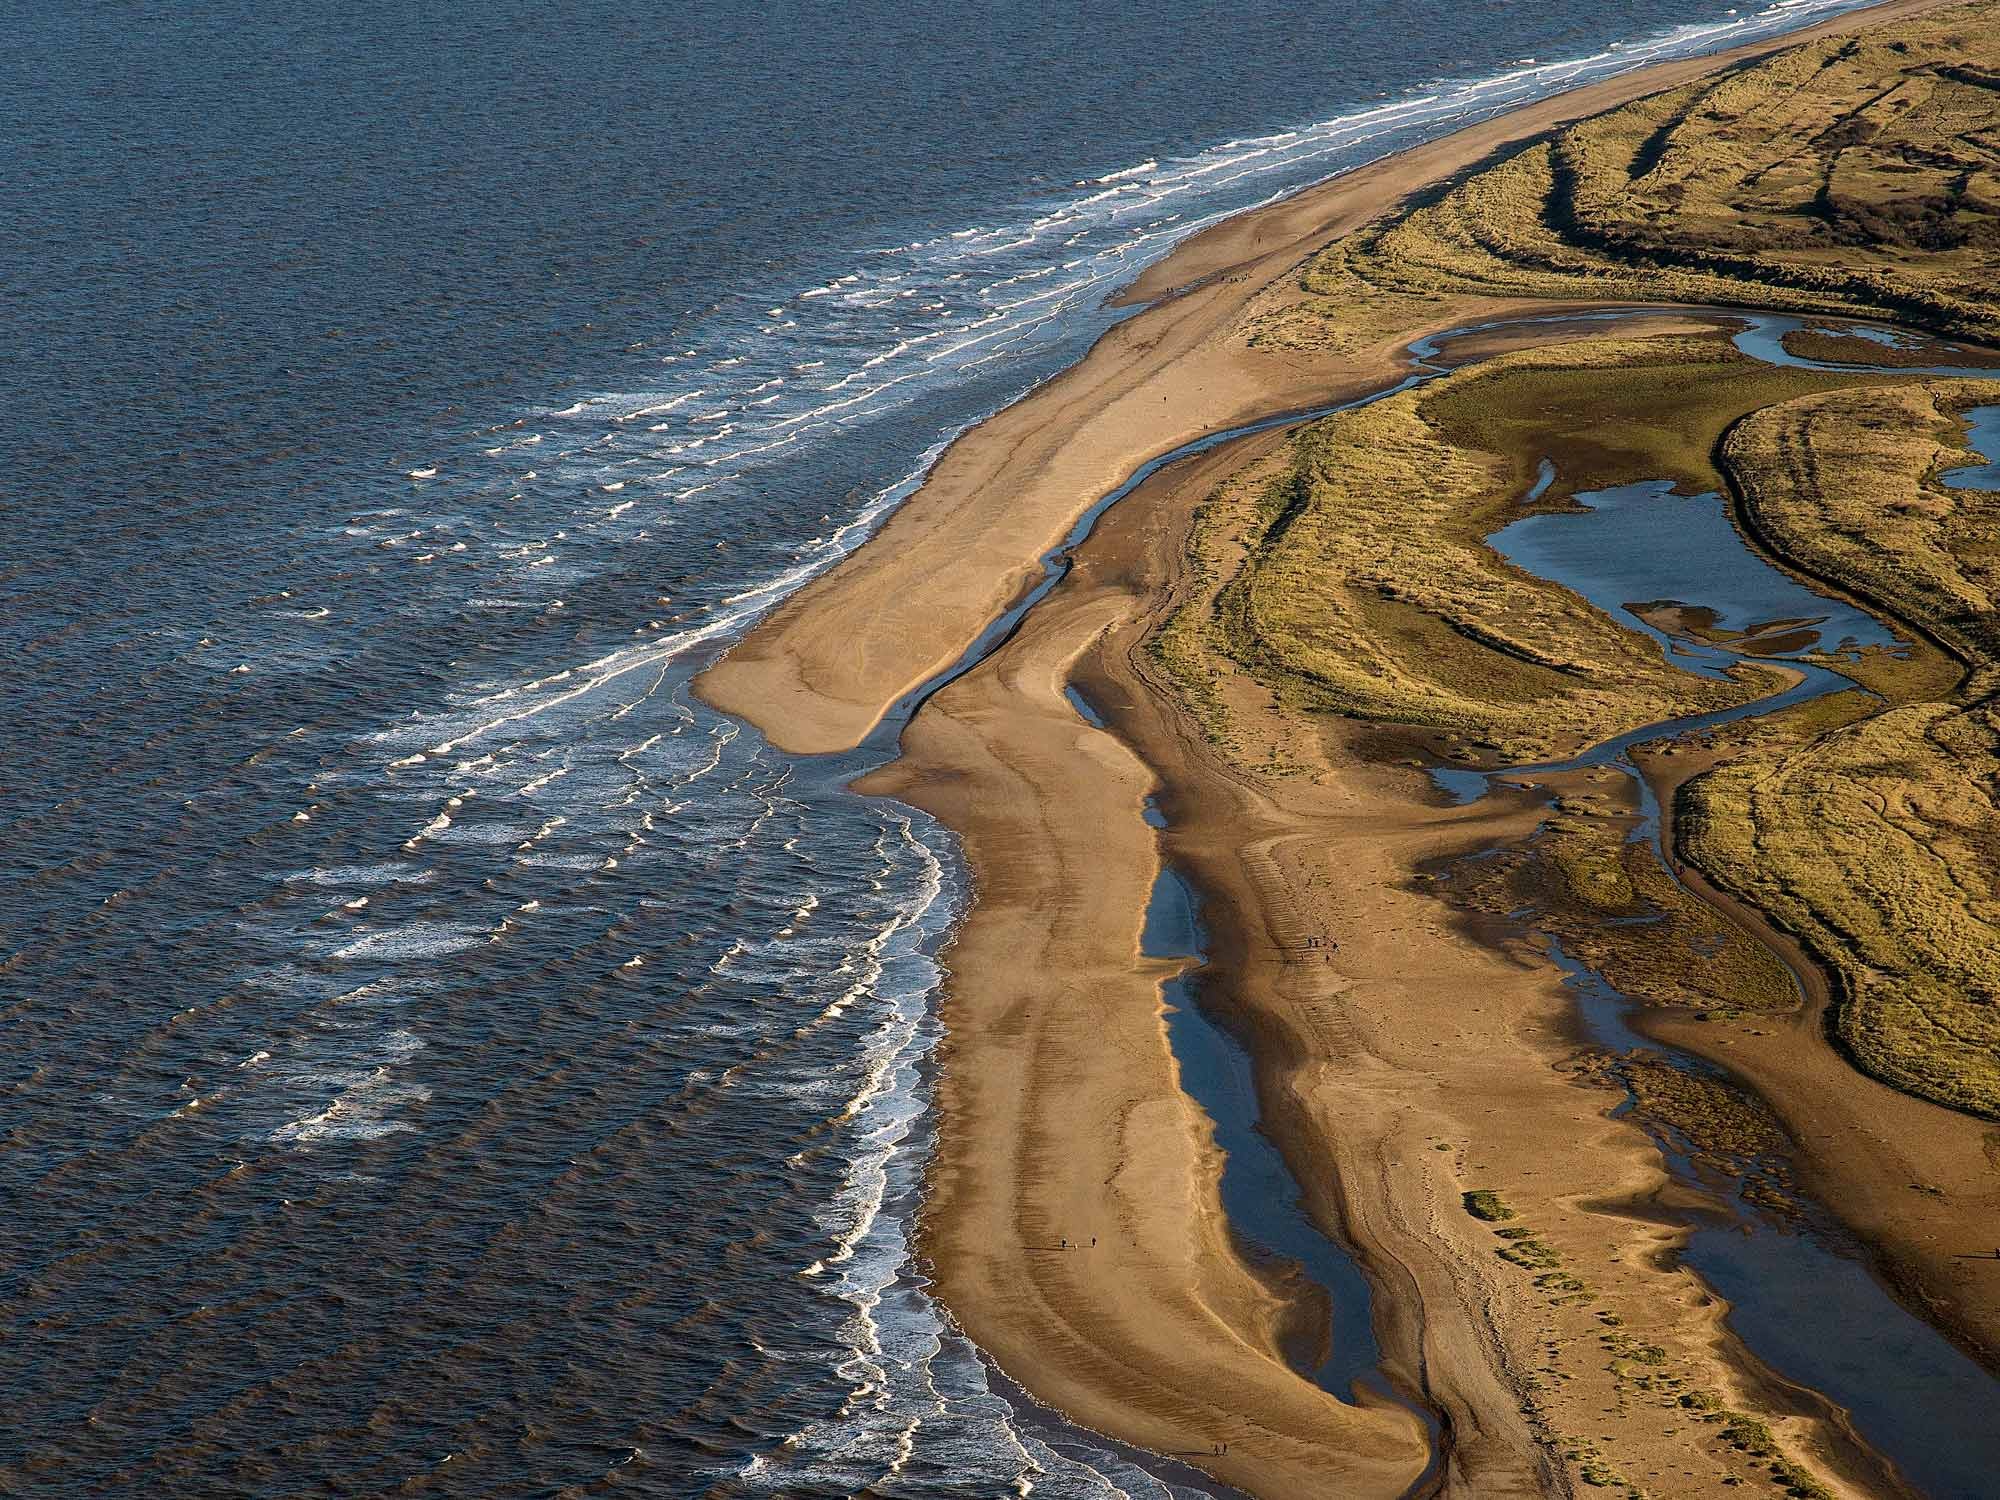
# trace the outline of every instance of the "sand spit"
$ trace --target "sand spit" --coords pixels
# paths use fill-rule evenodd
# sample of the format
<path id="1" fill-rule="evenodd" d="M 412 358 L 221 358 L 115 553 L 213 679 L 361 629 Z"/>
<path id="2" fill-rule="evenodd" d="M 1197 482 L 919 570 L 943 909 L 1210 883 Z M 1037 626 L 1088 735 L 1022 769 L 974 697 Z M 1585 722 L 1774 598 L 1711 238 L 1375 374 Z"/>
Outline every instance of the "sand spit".
<path id="1" fill-rule="evenodd" d="M 1799 1461 L 1824 1493 L 1895 1494 L 1895 1482 L 1822 1402 L 1763 1373 L 1722 1326 L 1723 1306 L 1668 1256 L 1681 1237 L 1675 1188 L 1643 1132 L 1607 1115 L 1616 1098 L 1579 1056 L 1568 998 L 1547 963 L 1455 918 L 1411 878 L 1425 863 L 1528 833 L 1537 808 L 1500 796 L 1467 810 L 1430 803 L 1357 725 L 1323 724 L 1311 753 L 1328 774 L 1291 781 L 1250 776 L 1217 755 L 1151 675 L 1141 641 L 1174 607 L 1193 510 L 1218 482 L 1282 441 L 1265 435 L 1166 471 L 1104 520 L 1067 578 L 1003 650 L 930 701 L 904 734 L 905 757 L 863 784 L 926 807 L 962 834 L 978 898 L 950 955 L 938 1149 L 922 1236 L 941 1297 L 1013 1379 L 1091 1426 L 1191 1462 L 1256 1495 L 1400 1495 L 1422 1480 L 1430 1454 L 1423 1424 L 1405 1405 L 1341 1401 L 1297 1373 L 1312 1297 L 1233 1240 L 1216 1192 L 1220 1165 L 1208 1122 L 1179 1086 L 1158 987 L 1176 966 L 1139 957 L 1140 916 L 1164 856 L 1186 869 L 1210 901 L 1216 1010 L 1252 1044 L 1266 1126 L 1300 1177 L 1315 1220 L 1356 1249 L 1373 1285 L 1385 1372 L 1397 1389 L 1443 1415 L 1446 1463 L 1427 1488 L 1479 1497 L 1567 1492 L 1576 1480 L 1662 1495 L 1721 1495 Z M 1799 40 L 1795 37 L 1598 84 L 1365 169 L 1196 237 L 1133 289 L 1156 304 L 1107 335 L 1077 367 L 963 437 L 873 543 L 788 602 L 700 681 L 702 695 L 796 752 L 853 746 L 900 694 L 951 662 L 1025 585 L 1077 515 L 1147 459 L 1207 432 L 1392 383 L 1405 345 L 1422 332 L 1576 305 L 1479 296 L 1441 297 L 1426 325 L 1344 356 L 1249 346 L 1232 335 L 1254 300 L 1264 312 L 1295 294 L 1292 272 L 1325 242 L 1516 140 Z M 1075 680 L 1111 724 L 1092 727 L 1063 694 Z M 1172 822 L 1163 839 L 1140 814 L 1155 793 Z M 1469 1212 L 1467 1194 L 1493 1192 L 1505 1219 Z M 1898 2 L 1869 13 L 1881 21 L 1938 7 Z"/>
<path id="2" fill-rule="evenodd" d="M 949 664 L 1036 574 L 1036 562 L 1088 505 L 1148 459 L 1211 431 L 1373 388 L 1394 378 L 1411 337 L 1534 305 L 1517 300 L 1459 298 L 1438 307 L 1436 319 L 1339 359 L 1249 346 L 1231 336 L 1254 301 L 1267 314 L 1303 297 L 1290 273 L 1322 246 L 1412 195 L 1554 127 L 1817 36 L 1867 23 L 1854 14 L 1835 23 L 1707 57 L 1669 62 L 1567 93 L 1351 172 L 1282 202 L 1230 219 L 1194 237 L 1138 279 L 1127 298 L 1157 304 L 1107 333 L 1077 365 L 963 436 L 874 539 L 834 570 L 793 595 L 697 683 L 706 702 L 751 721 L 782 749 L 813 754 L 856 745 L 895 698 Z M 1882 22 L 1938 8 L 1937 0 L 1893 0 L 1864 15 Z"/>

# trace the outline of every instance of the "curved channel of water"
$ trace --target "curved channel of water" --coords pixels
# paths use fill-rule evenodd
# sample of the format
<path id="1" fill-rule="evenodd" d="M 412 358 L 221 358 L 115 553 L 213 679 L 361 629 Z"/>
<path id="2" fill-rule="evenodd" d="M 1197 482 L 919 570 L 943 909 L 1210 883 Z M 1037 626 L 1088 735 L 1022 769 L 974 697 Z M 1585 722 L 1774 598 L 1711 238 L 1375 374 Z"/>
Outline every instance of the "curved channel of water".
<path id="1" fill-rule="evenodd" d="M 1687 1251 L 1688 1262 L 1736 1306 L 1731 1327 L 1770 1366 L 1848 1407 L 1864 1437 L 1939 1500 L 1973 1496 L 1968 1477 L 2000 1471 L 2000 1432 L 1981 1442 L 1976 1419 L 2000 1393 L 1992 1377 L 1890 1297 L 1860 1263 L 1822 1237 L 1786 1232 L 1743 1216 L 1724 1228 L 1698 1227 Z M 1233 1226 L 1248 1244 L 1294 1259 L 1327 1294 L 1332 1309 L 1327 1356 L 1314 1378 L 1338 1395 L 1366 1388 L 1403 1402 L 1381 1373 L 1369 1287 L 1350 1255 L 1304 1215 L 1297 1181 L 1262 1131 L 1248 1055 L 1201 1011 L 1185 975 L 1167 984 L 1168 1029 L 1184 1087 L 1210 1115 L 1227 1156 L 1223 1196 Z M 855 751 L 797 762 L 812 781 L 843 785 L 898 756 L 902 731 L 927 699 L 999 651 L 1061 580 L 1102 516 L 1165 467 L 1246 437 L 1372 404 L 1452 372 L 1448 349 L 1460 337 L 1515 326 L 1613 322 L 1650 310 L 1637 308 L 1492 321 L 1429 335 L 1408 346 L 1414 368 L 1403 381 L 1356 399 L 1252 421 L 1187 442 L 1145 463 L 1090 507 L 1042 561 L 1043 577 L 987 626 L 956 662 L 901 697 Z M 1711 604 L 1717 626 L 1805 623 L 1805 638 L 1769 655 L 1797 659 L 1809 652 L 1895 645 L 1873 616 L 1810 591 L 1751 552 L 1710 495 L 1721 525 L 1700 525 L 1691 535 L 1716 544 L 1725 536 L 1750 559 L 1731 572 L 1739 596 L 1677 602 Z M 1632 746 L 1766 714 L 1854 685 L 1816 661 L 1792 660 L 1802 680 L 1779 694 L 1734 708 L 1650 725 L 1606 741 L 1566 761 L 1482 772 L 1439 769 L 1434 779 L 1460 801 L 1483 795 L 1493 781 L 1609 763 L 1629 773 L 1651 797 L 1626 755 Z M 1148 909 L 1146 951 L 1151 956 L 1200 957 L 1198 899 L 1177 872 L 1164 870 Z M 1639 1040 L 1623 1022 L 1624 998 L 1555 949 L 1603 1045 L 1638 1044 L 1686 1068 L 1709 1067 L 1687 1054 Z M 1782 337 L 1805 323 L 1785 316 L 1713 310 L 1739 325 L 1736 348 L 1767 363 L 1857 373 L 1911 374 L 1907 367 L 1820 364 L 1787 353 Z M 1789 1317 L 1824 1288 L 1855 1331 L 1841 1353 L 1827 1339 L 1801 1339 Z M 1655 635 L 1678 666 L 1713 676 L 1737 657 L 1692 637 L 1670 636 L 1627 614 L 1632 625 Z M 1588 512 L 1615 523 L 1640 498 L 1658 499 L 1665 486 L 1577 496 Z M 1600 604 L 1631 584 L 1571 570 L 1552 579 Z M 1530 517 L 1513 539 L 1525 567 L 1530 553 L 1570 550 L 1528 523 L 1575 518 Z M 1659 573 L 1660 588 L 1638 591 L 1648 600 L 1666 599 L 1694 573 Z M 1669 1167 L 1695 1178 L 1685 1149 L 1661 1137 Z M 1958 376 L 1989 374 L 1979 367 L 1940 365 L 1913 373 Z M 1088 723 L 1104 723 L 1082 694 L 1070 688 L 1068 699 Z M 1555 476 L 1546 464 L 1536 480 L 1538 494 Z M 1651 835 L 1658 846 L 1657 808 L 1648 802 Z M 1779 597 L 1805 616 L 1770 606 Z M 1414 1405 L 1436 1434 L 1435 1415 Z M 1147 822 L 1164 823 L 1149 805 Z"/>
<path id="2" fill-rule="evenodd" d="M 1932 1500 L 1980 1500 L 2000 1471 L 2000 1432 L 1990 1417 L 2000 1406 L 2000 1381 L 1892 1297 L 1868 1269 L 1858 1247 L 1825 1217 L 1803 1223 L 1775 1218 L 1746 1193 L 1763 1164 L 1744 1160 L 1729 1179 L 1700 1169 L 1691 1141 L 1648 1123 L 1672 1176 L 1720 1201 L 1722 1211 L 1693 1218 L 1683 1261 L 1730 1304 L 1729 1326 L 1768 1367 L 1844 1407 L 1861 1437 Z M 1694 675 L 1717 676 L 1742 657 L 1711 641 L 1658 629 L 1633 609 L 1660 601 L 1705 608 L 1709 630 L 1757 632 L 1775 623 L 1786 648 L 1759 653 L 1794 664 L 1802 679 L 1785 691 L 1728 710 L 1664 721 L 1613 737 L 1565 760 L 1483 771 L 1436 769 L 1434 780 L 1459 802 L 1477 800 L 1496 780 L 1513 784 L 1592 766 L 1612 766 L 1630 777 L 1639 795 L 1642 837 L 1672 879 L 1657 798 L 1629 757 L 1631 748 L 1774 712 L 1855 684 L 1805 654 L 1895 646 L 1894 635 L 1851 603 L 1814 592 L 1764 559 L 1735 531 L 1718 496 L 1675 496 L 1665 481 L 1577 495 L 1582 513 L 1543 513 L 1518 520 L 1488 539 L 1503 556 L 1659 641 L 1668 661 Z M 1643 1055 L 1689 1072 L 1725 1079 L 1727 1073 L 1690 1053 L 1642 1036 L 1630 1023 L 1638 1005 L 1547 937 L 1591 1039 L 1612 1052 Z M 1803 360 L 1784 351 L 1781 340 L 1801 319 L 1759 318 L 1735 338 L 1736 347 L 1760 359 L 1810 369 L 1861 369 Z M 1993 407 L 1975 412 L 1975 435 L 2000 434 Z M 1990 465 L 1956 472 L 1974 488 L 1996 470 Z M 1940 364 L 1917 373 L 1958 376 L 1984 372 Z"/>

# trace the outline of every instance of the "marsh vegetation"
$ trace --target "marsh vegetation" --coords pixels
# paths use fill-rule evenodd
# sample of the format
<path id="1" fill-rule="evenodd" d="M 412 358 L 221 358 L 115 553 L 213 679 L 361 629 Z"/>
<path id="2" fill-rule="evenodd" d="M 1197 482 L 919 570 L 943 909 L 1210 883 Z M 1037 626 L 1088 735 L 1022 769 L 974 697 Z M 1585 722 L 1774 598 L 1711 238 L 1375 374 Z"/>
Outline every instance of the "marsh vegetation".
<path id="1" fill-rule="evenodd" d="M 2000 250 L 2000 184 L 1992 135 L 2000 84 L 2000 9 L 1989 0 L 1857 35 L 1829 37 L 1580 122 L 1469 175 L 1432 201 L 1335 242 L 1304 273 L 1311 300 L 1260 320 L 1255 338 L 1298 347 L 1357 347 L 1396 329 L 1421 326 L 1436 303 L 1465 293 L 1594 302 L 1627 300 L 1746 306 L 1876 316 L 1975 340 L 2000 335 L 2000 312 L 1990 294 Z"/>
<path id="2" fill-rule="evenodd" d="M 1194 594 L 1154 639 L 1154 656 L 1214 742 L 1268 767 L 1287 760 L 1267 715 L 1334 714 L 1402 727 L 1424 754 L 1487 767 L 1544 759 L 1645 726 L 1769 696 L 1786 680 L 1750 641 L 1727 672 L 1691 674 L 1661 649 L 1659 629 L 1701 635 L 1699 601 L 1635 601 L 1621 617 L 1506 562 L 1486 539 L 1523 513 L 1575 507 L 1578 494 L 1644 479 L 1723 496 L 1738 527 L 1769 560 L 1895 624 L 1902 649 L 1848 653 L 1836 665 L 1856 686 L 1710 736 L 1712 767 L 1682 787 L 1677 852 L 1713 882 L 1794 933 L 1834 980 L 1833 1032 L 1854 1063 L 1898 1089 L 2000 1119 L 2000 816 L 1994 804 L 2000 647 L 2000 493 L 1946 483 L 1968 454 L 1964 413 L 2000 400 L 2000 382 L 1925 378 L 1923 365 L 1993 363 L 1973 342 L 1916 343 L 1879 327 L 1840 325 L 1837 315 L 1885 318 L 1961 341 L 2000 337 L 2000 4 L 1979 3 L 1852 37 L 1821 40 L 1564 128 L 1329 246 L 1301 273 L 1306 296 L 1255 314 L 1245 333 L 1253 343 L 1351 351 L 1486 298 L 1778 308 L 1830 319 L 1783 335 L 1784 351 L 1818 368 L 1781 368 L 1743 355 L 1722 333 L 1589 338 L 1511 353 L 1301 430 L 1285 450 L 1219 487 L 1189 542 Z M 1603 808 L 1567 809 L 1455 894 L 1490 912 L 1533 906 L 1637 1000 L 1730 1012 L 1784 1008 L 1797 999 L 1779 964 L 1621 843 L 1621 821 Z"/>

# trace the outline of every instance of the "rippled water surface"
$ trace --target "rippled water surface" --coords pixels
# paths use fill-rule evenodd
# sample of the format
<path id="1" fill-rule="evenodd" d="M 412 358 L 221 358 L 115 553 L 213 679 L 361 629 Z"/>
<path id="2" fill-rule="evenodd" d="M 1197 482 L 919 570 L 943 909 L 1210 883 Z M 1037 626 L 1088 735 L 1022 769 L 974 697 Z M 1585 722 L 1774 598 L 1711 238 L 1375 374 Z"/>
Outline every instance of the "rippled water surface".
<path id="1" fill-rule="evenodd" d="M 1692 674 L 1720 678 L 1738 658 L 1683 631 L 1670 633 L 1644 618 L 1647 607 L 1696 605 L 1703 611 L 1703 631 L 1762 657 L 1900 649 L 1896 635 L 1856 606 L 1814 591 L 1769 564 L 1740 538 L 1718 494 L 1678 494 L 1672 480 L 1649 480 L 1573 496 L 1582 513 L 1546 512 L 1518 518 L 1488 538 L 1488 544 L 1523 571 L 1562 585 L 1620 623 L 1649 635 L 1673 663 Z"/>
<path id="2" fill-rule="evenodd" d="M 657 1494 L 1167 1494 L 1191 1479 L 1019 1408 L 926 1298 L 906 1244 L 921 1168 L 936 956 L 963 892 L 950 838 L 689 701 L 687 676 L 760 610 L 859 542 L 955 431 L 1072 359 L 1110 320 L 1103 296 L 1198 224 L 1570 80 L 1797 22 L 1841 4 L 1322 5 L 1253 14 L 1166 3 L 1119 20 L 992 7 L 402 7 L 79 4 L 14 15 L 1 59 L 12 167 L 0 180 L 3 677 L 12 711 L 0 725 L 0 1331 L 0 1489 L 33 1494 L 548 1493 L 605 1482 Z"/>

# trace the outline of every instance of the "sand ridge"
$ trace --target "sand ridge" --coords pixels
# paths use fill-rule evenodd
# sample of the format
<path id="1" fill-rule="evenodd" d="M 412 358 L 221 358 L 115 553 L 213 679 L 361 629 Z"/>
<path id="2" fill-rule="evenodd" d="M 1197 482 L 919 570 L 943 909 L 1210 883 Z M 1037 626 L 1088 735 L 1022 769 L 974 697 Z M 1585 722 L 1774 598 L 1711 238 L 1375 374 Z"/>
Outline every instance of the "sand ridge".
<path id="1" fill-rule="evenodd" d="M 1318 249 L 1422 189 L 1564 123 L 1821 35 L 1936 8 L 1940 0 L 1890 0 L 1866 13 L 1707 57 L 1664 63 L 1548 99 L 1367 166 L 1197 234 L 1140 277 L 1126 297 L 1154 304 L 1106 333 L 1079 363 L 965 434 L 947 450 L 922 486 L 857 553 L 796 592 L 696 681 L 696 692 L 712 706 L 751 721 L 783 750 L 815 754 L 856 745 L 899 696 L 949 664 L 1037 575 L 1037 560 L 1091 503 L 1150 458 L 1212 431 L 1372 389 L 1395 378 L 1408 339 L 1522 305 L 1460 298 L 1432 324 L 1337 361 L 1251 346 L 1233 335 L 1253 303 L 1266 308 L 1303 296 L 1292 273 Z"/>
<path id="2" fill-rule="evenodd" d="M 1375 764 L 1357 738 L 1338 731 L 1310 749 L 1320 774 L 1293 787 L 1254 783 L 1214 758 L 1150 679 L 1140 642 L 1173 597 L 1187 519 L 1205 490 L 1268 436 L 1167 471 L 1106 518 L 1066 579 L 1002 651 L 935 697 L 904 733 L 904 757 L 862 784 L 930 809 L 962 835 L 977 900 L 948 957 L 938 1146 L 920 1238 L 941 1298 L 1011 1377 L 1090 1426 L 1188 1460 L 1257 1495 L 1401 1495 L 1426 1472 L 1423 1425 L 1404 1407 L 1342 1403 L 1298 1374 L 1298 1337 L 1314 1318 L 1313 1296 L 1243 1251 L 1219 1208 L 1219 1158 L 1206 1119 L 1179 1088 L 1157 988 L 1173 967 L 1138 956 L 1139 914 L 1166 853 L 1189 870 L 1213 902 L 1215 1002 L 1253 1041 L 1266 1126 L 1297 1165 L 1314 1220 L 1355 1247 L 1373 1283 L 1385 1370 L 1398 1389 L 1443 1414 L 1446 1463 L 1426 1489 L 1482 1497 L 1566 1492 L 1573 1472 L 1675 1495 L 1725 1494 L 1753 1472 L 1742 1451 L 1696 1429 L 1676 1395 L 1694 1391 L 1755 1415 L 1836 1494 L 1895 1494 L 1896 1485 L 1823 1403 L 1761 1372 L 1722 1327 L 1721 1304 L 1664 1258 L 1679 1237 L 1657 1152 L 1577 1063 L 1568 1001 L 1545 962 L 1482 940 L 1409 882 L 1423 861 L 1526 832 L 1534 809 L 1493 798 L 1475 814 L 1413 801 L 1410 774 Z M 1162 300 L 1105 336 L 1080 365 L 960 439 L 917 495 L 858 554 L 790 600 L 698 683 L 702 696 L 797 752 L 854 745 L 899 695 L 951 661 L 1024 586 L 1078 513 L 1148 458 L 1208 431 L 1391 383 L 1414 330 L 1341 360 L 1250 348 L 1230 335 L 1251 302 L 1286 298 L 1293 268 L 1327 240 L 1512 141 L 1800 37 L 1595 85 L 1404 155 L 1197 236 L 1133 290 Z M 1462 1200 L 1474 1188 L 1498 1191 L 1553 1261 L 1528 1266 Z M 1438 306 L 1435 329 L 1552 305 L 1461 297 Z M 1092 729 L 1062 695 L 1074 677 L 1114 728 Z M 1163 844 L 1139 815 L 1146 794 L 1159 791 L 1174 823 Z M 1919 0 L 1870 12 L 1885 18 L 1936 8 Z M 1341 945 L 1300 961 L 1314 935 Z"/>
<path id="3" fill-rule="evenodd" d="M 1441 1492 L 1482 1496 L 1560 1492 L 1562 1443 L 1592 1432 L 1594 1470 L 1676 1494 L 1726 1494 L 1750 1472 L 1738 1453 L 1705 1437 L 1672 1396 L 1697 1389 L 1759 1416 L 1842 1492 L 1895 1492 L 1832 1412 L 1757 1371 L 1721 1326 L 1722 1306 L 1687 1273 L 1661 1264 L 1680 1232 L 1661 1217 L 1676 1193 L 1640 1131 L 1605 1117 L 1618 1096 L 1576 1078 L 1569 1000 L 1545 965 L 1465 933 L 1407 877 L 1424 860 L 1524 834 L 1540 814 L 1525 800 L 1468 810 L 1429 808 L 1411 797 L 1413 779 L 1336 740 L 1324 749 L 1328 776 L 1284 788 L 1254 783 L 1214 756 L 1149 681 L 1141 640 L 1171 599 L 1186 518 L 1237 453 L 1164 474 L 1085 545 L 1072 576 L 1005 652 L 941 693 L 909 731 L 906 757 L 864 786 L 921 804 L 960 830 L 980 890 L 978 912 L 951 957 L 941 1139 L 923 1240 L 942 1295 L 1010 1373 L 1092 1425 L 1186 1454 L 1219 1429 L 1230 1453 L 1191 1460 L 1254 1494 L 1399 1494 L 1418 1471 L 1380 1461 L 1400 1414 L 1322 1407 L 1317 1424 L 1298 1427 L 1308 1386 L 1277 1350 L 1282 1306 L 1236 1299 L 1267 1339 L 1259 1358 L 1217 1360 L 1218 1331 L 1174 1312 L 1188 1285 L 1226 1285 L 1250 1269 L 1226 1240 L 1210 1247 L 1205 1282 L 1133 1245 L 1117 1263 L 1007 1255 L 1010 1226 L 1067 1221 L 1170 1242 L 1219 1219 L 1206 1121 L 1181 1104 L 1158 1016 L 1158 969 L 1134 961 L 1133 914 L 1162 858 L 1171 857 L 1211 898 L 1213 1003 L 1255 1039 L 1266 1125 L 1294 1162 L 1322 1163 L 1302 1180 L 1313 1217 L 1359 1247 L 1372 1278 L 1387 1373 L 1443 1413 L 1449 1442 Z M 1510 1244 L 1464 1210 L 1465 1192 L 1494 1189 L 1592 1294 L 1580 1301 L 1498 1254 Z M 1034 1100 L 1014 1163 L 995 1160 L 996 1091 Z M 1188 1402 L 1176 1381 L 1215 1367 L 1229 1372 L 1227 1410 Z M 1172 823 L 1158 844 L 1139 816 L 1142 797 L 1156 787 Z M 1076 681 L 1115 732 L 1091 729 L 1062 695 Z M 1033 806 L 996 791 L 1017 775 L 1044 788 Z M 1128 1336 L 1170 1318 L 1178 1325 L 1165 1349 Z M 1122 1372 L 1107 1390 L 1088 1371 L 1114 1349 Z M 1605 1356 L 1607 1336 L 1643 1353 L 1638 1367 Z M 1024 840 L 1042 853 L 1029 879 L 1020 870 Z M 1150 1132 L 1105 1126 L 1144 1111 Z"/>

